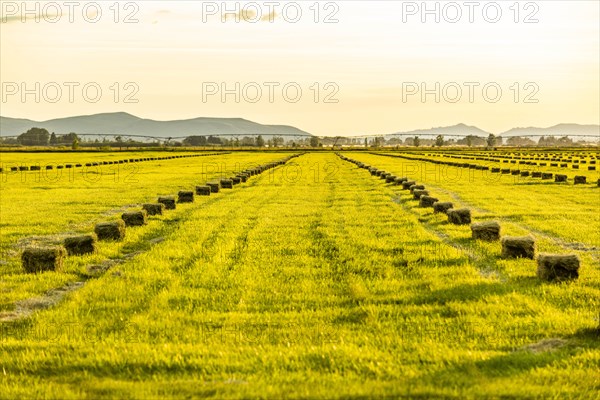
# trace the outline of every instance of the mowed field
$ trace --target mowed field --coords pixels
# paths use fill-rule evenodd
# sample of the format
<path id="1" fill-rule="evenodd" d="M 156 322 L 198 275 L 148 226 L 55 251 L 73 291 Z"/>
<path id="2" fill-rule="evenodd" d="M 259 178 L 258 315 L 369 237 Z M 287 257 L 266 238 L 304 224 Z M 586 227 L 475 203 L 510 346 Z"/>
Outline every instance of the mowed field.
<path id="1" fill-rule="evenodd" d="M 561 283 L 542 283 L 536 276 L 536 260 L 500 258 L 500 243 L 472 241 L 469 226 L 448 225 L 446 216 L 421 207 L 411 194 L 328 152 L 306 153 L 228 190 L 224 190 L 151 218 L 146 226 L 128 229 L 123 242 L 102 242 L 94 255 L 67 257 L 62 271 L 26 275 L 20 265 L 20 253 L 26 245 L 60 242 L 66 235 L 91 232 L 95 223 L 120 219 L 121 213 L 164 195 L 228 176 L 253 166 L 279 160 L 296 153 L 254 152 L 154 161 L 131 165 L 103 165 L 91 175 L 84 167 L 65 177 L 36 179 L 37 172 L 3 173 L 0 191 L 1 232 L 0 299 L 0 398 L 306 398 L 393 397 L 422 398 L 597 398 L 600 382 L 599 300 L 600 296 L 600 189 L 593 184 L 577 185 L 471 174 L 451 166 L 436 174 L 429 163 L 360 152 L 343 152 L 345 156 L 424 184 L 434 197 L 472 209 L 473 221 L 499 220 L 503 235 L 532 235 L 540 252 L 578 255 L 581 260 L 580 279 Z M 78 155 L 52 154 L 57 162 L 124 157 L 120 154 Z M 21 162 L 22 154 L 2 154 L 2 163 Z M 28 154 L 31 164 L 51 156 Z"/>

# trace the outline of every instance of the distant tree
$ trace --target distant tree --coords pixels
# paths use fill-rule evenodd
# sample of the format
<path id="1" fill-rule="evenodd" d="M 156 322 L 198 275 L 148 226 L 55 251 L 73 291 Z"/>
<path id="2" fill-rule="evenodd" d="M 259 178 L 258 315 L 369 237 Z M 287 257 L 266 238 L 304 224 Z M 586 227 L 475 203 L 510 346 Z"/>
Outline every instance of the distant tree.
<path id="1" fill-rule="evenodd" d="M 313 147 L 318 147 L 319 143 L 319 138 L 315 136 L 312 136 L 310 139 L 310 146 Z"/>
<path id="2" fill-rule="evenodd" d="M 495 135 L 491 134 L 488 137 L 486 142 L 488 147 L 494 147 L 496 144 L 497 139 Z"/>
<path id="3" fill-rule="evenodd" d="M 418 136 L 415 136 L 413 139 L 413 146 L 418 147 L 420 146 L 420 140 Z"/>
<path id="4" fill-rule="evenodd" d="M 382 146 L 383 145 L 385 141 L 384 138 L 380 137 L 375 137 L 374 141 L 373 142 L 373 147 L 377 148 Z"/>
<path id="5" fill-rule="evenodd" d="M 17 141 L 21 144 L 27 146 L 47 146 L 49 142 L 50 134 L 46 129 L 40 128 L 31 128 L 26 132 L 22 134 L 17 137 Z"/>
<path id="6" fill-rule="evenodd" d="M 79 147 L 79 140 L 76 138 L 75 138 L 72 143 L 71 147 L 73 150 L 77 150 Z"/>
<path id="7" fill-rule="evenodd" d="M 456 144 L 462 145 L 466 145 L 470 147 L 477 146 L 486 146 L 486 140 L 487 139 L 472 135 L 469 135 L 461 139 L 457 140 L 456 139 Z"/>
<path id="8" fill-rule="evenodd" d="M 240 147 L 240 142 L 239 138 L 236 137 L 234 141 L 234 146 L 236 147 Z"/>
<path id="9" fill-rule="evenodd" d="M 208 144 L 217 145 L 222 145 L 223 143 L 224 142 L 220 139 L 222 138 L 216 137 L 211 135 L 211 136 L 208 137 L 207 142 Z"/>
<path id="10" fill-rule="evenodd" d="M 507 145 L 514 146 L 531 146 L 536 144 L 534 141 L 528 138 L 524 138 L 517 136 L 513 136 L 515 137 L 509 137 L 506 142 Z"/>
<path id="11" fill-rule="evenodd" d="M 58 143 L 58 140 L 56 135 L 53 131 L 50 136 L 50 140 L 49 141 L 50 145 L 54 145 Z"/>
<path id="12" fill-rule="evenodd" d="M 565 136 L 558 139 L 559 146 L 560 145 L 573 145 L 573 140 L 567 136 Z"/>
<path id="13" fill-rule="evenodd" d="M 249 147 L 250 146 L 254 146 L 255 144 L 255 139 L 251 137 L 246 136 L 242 138 L 241 142 L 241 146 Z"/>
<path id="14" fill-rule="evenodd" d="M 263 148 L 265 145 L 265 141 L 261 135 L 258 135 L 255 141 L 256 147 Z"/>
<path id="15" fill-rule="evenodd" d="M 207 140 L 205 136 L 189 136 L 183 140 L 183 145 L 188 146 L 204 146 L 207 144 Z"/>
<path id="16" fill-rule="evenodd" d="M 73 141 L 77 139 L 79 142 L 79 138 L 77 134 L 73 132 L 69 133 L 70 134 L 59 136 L 58 139 L 59 143 L 70 144 L 72 144 Z"/>
<path id="17" fill-rule="evenodd" d="M 444 137 L 443 135 L 439 135 L 436 137 L 435 146 L 440 147 L 444 146 Z"/>
<path id="18" fill-rule="evenodd" d="M 367 148 L 368 146 L 368 140 L 366 137 L 364 140 L 364 147 Z"/>

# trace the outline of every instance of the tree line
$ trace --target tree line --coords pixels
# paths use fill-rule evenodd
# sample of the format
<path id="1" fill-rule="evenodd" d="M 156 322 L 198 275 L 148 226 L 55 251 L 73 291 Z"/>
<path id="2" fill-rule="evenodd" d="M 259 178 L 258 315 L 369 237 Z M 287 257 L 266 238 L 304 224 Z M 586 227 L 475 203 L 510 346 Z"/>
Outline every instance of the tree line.
<path id="1" fill-rule="evenodd" d="M 439 135 L 433 139 L 416 136 L 403 139 L 395 137 L 387 139 L 382 136 L 369 138 L 327 137 L 321 138 L 314 136 L 286 142 L 283 137 L 273 136 L 265 140 L 262 135 L 227 138 L 220 137 L 215 135 L 203 136 L 189 136 L 182 141 L 173 141 L 167 138 L 163 140 L 165 146 L 209 147 L 213 146 L 232 147 L 246 147 L 269 148 L 286 146 L 295 147 L 352 146 L 370 147 L 397 146 L 401 145 L 419 147 L 424 146 L 435 147 L 452 146 L 485 147 L 491 148 L 503 145 L 503 141 L 508 146 L 539 146 L 548 147 L 571 146 L 586 142 L 575 142 L 567 136 L 558 138 L 551 136 L 541 136 L 537 142 L 530 138 L 517 136 L 504 138 L 491 134 L 486 138 L 470 135 L 457 139 L 445 139 L 444 135 Z M 0 139 L 3 144 L 18 144 L 24 146 L 70 146 L 75 149 L 82 143 L 90 147 L 102 146 L 115 147 L 137 147 L 158 146 L 162 145 L 158 140 L 151 143 L 135 141 L 131 139 L 124 140 L 122 136 L 117 136 L 110 140 L 106 138 L 101 140 L 97 138 L 86 140 L 81 138 L 74 132 L 63 135 L 58 135 L 43 128 L 32 128 L 15 139 Z"/>

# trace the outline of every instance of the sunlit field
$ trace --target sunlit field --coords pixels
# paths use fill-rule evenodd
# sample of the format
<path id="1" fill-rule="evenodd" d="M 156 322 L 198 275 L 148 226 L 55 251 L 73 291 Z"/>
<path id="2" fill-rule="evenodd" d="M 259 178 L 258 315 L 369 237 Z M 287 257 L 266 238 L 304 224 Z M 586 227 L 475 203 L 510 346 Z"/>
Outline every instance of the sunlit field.
<path id="1" fill-rule="evenodd" d="M 587 184 L 557 183 L 450 166 L 435 172 L 429 162 L 388 156 L 396 153 L 341 152 L 343 157 L 422 182 L 433 196 L 471 209 L 473 222 L 499 220 L 503 235 L 530 235 L 536 240 L 537 252 L 577 254 L 581 262 L 578 279 L 561 282 L 542 282 L 536 275 L 535 259 L 502 259 L 500 243 L 472 240 L 470 226 L 449 224 L 446 215 L 421 206 L 409 191 L 382 179 L 331 152 L 169 153 L 191 157 L 109 164 L 102 161 L 165 157 L 163 152 L 141 154 L 2 154 L 2 163 L 83 163 L 71 170 L 3 171 L 1 188 L 0 345 L 2 349 L 0 391 L 1 398 L 249 398 L 344 398 L 365 396 L 487 398 L 520 396 L 534 398 L 593 398 L 597 392 L 600 351 L 598 335 L 600 191 L 590 170 Z M 128 227 L 123 241 L 99 241 L 95 253 L 65 258 L 61 270 L 30 274 L 23 270 L 20 256 L 26 246 L 59 246 L 66 236 L 93 232 L 95 223 L 119 220 L 122 213 L 168 195 L 280 160 L 285 161 L 234 186 L 149 217 L 146 226 Z M 405 157 L 438 157 L 412 154 Z"/>

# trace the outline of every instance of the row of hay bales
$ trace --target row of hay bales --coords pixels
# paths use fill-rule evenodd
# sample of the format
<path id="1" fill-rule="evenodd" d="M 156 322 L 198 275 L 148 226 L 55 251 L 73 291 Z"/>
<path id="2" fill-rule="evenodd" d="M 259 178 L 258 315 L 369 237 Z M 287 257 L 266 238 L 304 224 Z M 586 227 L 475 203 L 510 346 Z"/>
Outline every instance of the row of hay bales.
<path id="1" fill-rule="evenodd" d="M 210 156 L 229 154 L 227 153 L 207 153 L 203 154 L 178 155 L 161 157 L 156 157 L 134 158 L 118 160 L 81 163 L 65 163 L 56 165 L 52 164 L 48 164 L 44 166 L 36 165 L 31 165 L 27 166 L 25 165 L 9 167 L 6 168 L 6 172 L 18 172 L 35 171 L 59 169 L 68 169 L 86 167 L 95 167 L 105 165 L 109 165 L 133 163 L 138 163 L 152 161 L 168 160 L 175 159 L 195 157 Z M 5 167 L 0 167 L 0 173 L 4 172 Z"/>
<path id="2" fill-rule="evenodd" d="M 208 183 L 202 186 L 197 186 L 195 191 L 184 190 L 180 191 L 177 196 L 159 196 L 156 203 L 143 204 L 140 210 L 130 211 L 123 213 L 120 220 L 96 223 L 93 233 L 77 236 L 67 237 L 60 246 L 44 247 L 31 247 L 24 249 L 21 256 L 22 266 L 26 273 L 35 273 L 49 271 L 60 271 L 65 257 L 96 253 L 98 241 L 122 241 L 125 237 L 127 228 L 132 227 L 146 226 L 148 216 L 160 216 L 167 210 L 175 210 L 178 203 L 193 203 L 195 195 L 204 196 L 209 196 L 214 193 L 218 193 L 222 189 L 232 189 L 237 185 L 247 181 L 251 177 L 286 163 L 293 158 L 300 156 L 302 154 L 294 154 L 283 159 L 244 170 L 232 177 Z"/>
<path id="3" fill-rule="evenodd" d="M 501 241 L 501 257 L 506 259 L 513 258 L 523 258 L 536 259 L 536 246 L 535 239 L 530 236 L 516 237 L 506 236 L 501 238 L 501 227 L 498 221 L 471 222 L 471 210 L 467 208 L 455 208 L 452 202 L 442 202 L 432 196 L 425 186 L 405 177 L 398 177 L 388 172 L 338 154 L 340 158 L 356 165 L 360 168 L 368 170 L 372 176 L 378 177 L 393 185 L 401 185 L 403 190 L 409 190 L 415 200 L 419 200 L 419 207 L 431 207 L 435 213 L 442 213 L 447 215 L 449 223 L 457 225 L 470 225 L 472 239 L 491 242 L 496 241 Z M 579 277 L 580 260 L 576 254 L 546 254 L 542 253 L 537 256 L 537 276 L 543 281 L 559 281 L 575 279 Z"/>
<path id="4" fill-rule="evenodd" d="M 580 170 L 580 164 L 588 164 L 588 160 L 584 159 L 573 159 L 573 156 L 564 157 L 564 153 L 561 157 L 556 156 L 552 157 L 549 155 L 542 157 L 540 155 L 536 155 L 536 157 L 520 157 L 506 156 L 495 154 L 491 157 L 487 154 L 471 154 L 468 156 L 445 153 L 436 156 L 458 159 L 484 161 L 489 161 L 501 163 L 506 163 L 535 166 L 548 166 L 548 162 L 541 162 L 544 161 L 550 161 L 550 166 L 558 168 L 568 168 L 570 163 L 572 169 Z M 596 171 L 597 155 L 591 155 L 589 162 L 588 171 Z M 435 157 L 437 154 L 426 154 L 430 157 Z"/>
<path id="5" fill-rule="evenodd" d="M 524 177 L 539 178 L 543 180 L 550 180 L 554 179 L 554 182 L 567 183 L 568 181 L 568 176 L 563 174 L 556 174 L 544 172 L 505 168 L 492 167 L 475 164 L 458 162 L 450 162 L 439 160 L 433 160 L 429 158 L 419 157 L 410 157 L 401 155 L 381 154 L 376 155 L 405 159 L 415 161 L 427 162 L 440 165 L 446 165 L 461 168 L 465 168 L 477 170 L 489 171 L 492 173 L 498 173 L 508 175 Z M 575 176 L 572 182 L 576 185 L 588 183 L 586 176 Z M 598 179 L 596 184 L 600 188 L 600 179 Z"/>
<path id="6" fill-rule="evenodd" d="M 446 157 L 462 159 L 468 159 L 487 160 L 500 162 L 501 160 L 513 163 L 525 160 L 536 161 L 546 161 L 576 163 L 587 164 L 588 160 L 591 165 L 596 165 L 597 161 L 600 157 L 598 154 L 570 153 L 546 153 L 542 155 L 537 153 L 510 153 L 506 155 L 501 154 L 479 153 L 472 153 L 468 155 L 445 152 L 441 157 Z M 427 154 L 430 156 L 434 156 L 436 154 Z M 578 156 L 578 159 L 573 158 Z"/>

